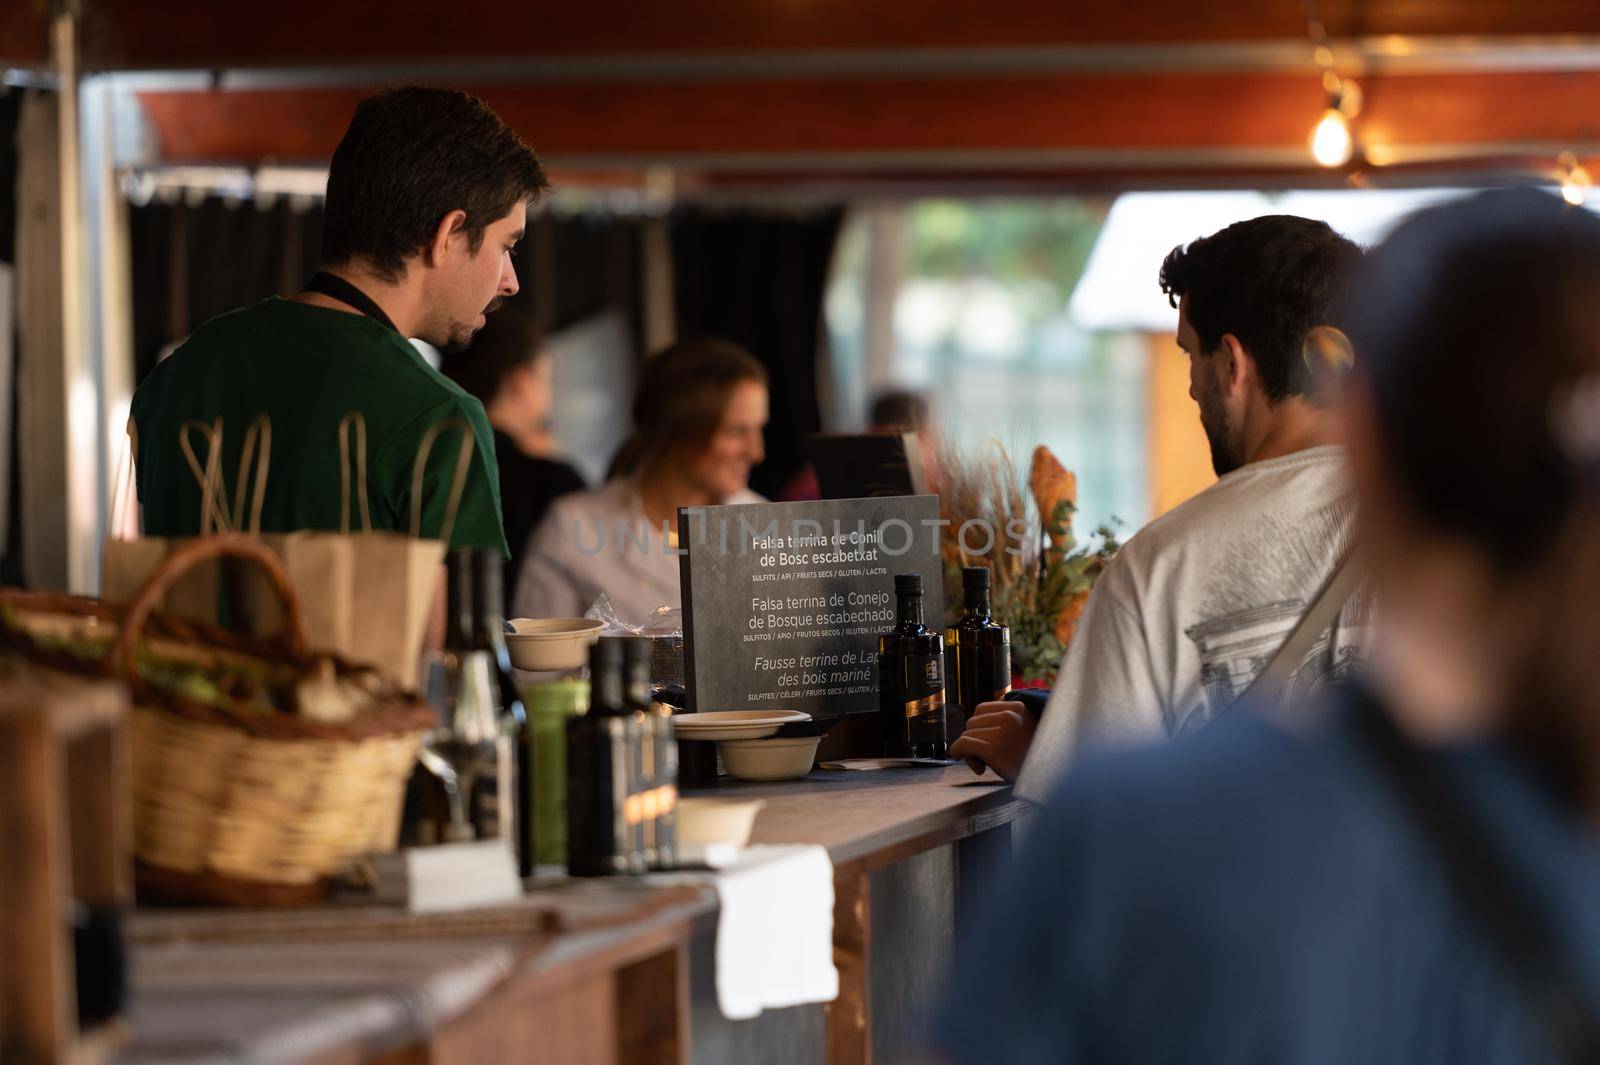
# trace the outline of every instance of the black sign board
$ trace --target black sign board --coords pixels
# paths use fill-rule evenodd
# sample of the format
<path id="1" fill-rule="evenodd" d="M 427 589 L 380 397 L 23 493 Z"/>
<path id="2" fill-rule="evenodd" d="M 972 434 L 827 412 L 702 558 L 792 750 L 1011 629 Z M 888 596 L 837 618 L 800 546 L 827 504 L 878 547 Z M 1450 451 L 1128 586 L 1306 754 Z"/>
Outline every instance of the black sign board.
<path id="1" fill-rule="evenodd" d="M 917 495 L 925 491 L 922 460 L 917 434 L 883 433 L 858 434 L 816 434 L 811 437 L 810 450 L 821 496 L 825 499 L 846 499 L 866 497 Z"/>
<path id="2" fill-rule="evenodd" d="M 689 704 L 695 710 L 795 709 L 820 717 L 877 710 L 876 638 L 895 624 L 894 574 L 916 572 L 923 576 L 925 617 L 931 628 L 942 627 L 942 572 L 940 560 L 938 496 L 926 495 L 694 508 L 679 511 L 681 578 Z"/>

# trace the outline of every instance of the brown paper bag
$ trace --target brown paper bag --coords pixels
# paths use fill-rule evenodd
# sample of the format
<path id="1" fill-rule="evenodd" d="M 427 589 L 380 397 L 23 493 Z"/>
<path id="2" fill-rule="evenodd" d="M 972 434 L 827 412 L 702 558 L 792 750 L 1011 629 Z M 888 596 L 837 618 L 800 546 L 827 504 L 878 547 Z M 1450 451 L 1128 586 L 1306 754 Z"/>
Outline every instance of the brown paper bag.
<path id="1" fill-rule="evenodd" d="M 460 419 L 448 419 L 433 426 L 423 438 L 413 465 L 411 522 L 409 535 L 393 532 L 372 532 L 367 493 L 365 424 L 359 413 L 351 412 L 340 425 L 340 449 L 344 472 L 341 481 L 346 530 L 349 526 L 351 495 L 349 488 L 349 430 L 355 429 L 356 494 L 362 530 L 348 537 L 354 546 L 353 626 L 349 648 L 350 657 L 379 666 L 411 687 L 416 687 L 426 625 L 438 588 L 446 549 L 468 472 L 475 440 L 469 425 Z M 440 539 L 421 539 L 422 483 L 429 454 L 439 435 L 451 427 L 461 430 L 462 442 Z"/>
<path id="2" fill-rule="evenodd" d="M 120 465 L 112 500 L 113 534 L 102 544 L 101 571 L 101 599 L 116 603 L 128 603 L 159 563 L 187 540 L 181 538 L 143 537 L 122 540 L 117 534 L 125 525 L 125 509 L 136 495 L 137 428 L 130 417 L 127 429 L 129 448 L 127 462 Z M 200 535 L 229 530 L 229 523 L 221 486 L 222 424 L 219 418 L 210 425 L 191 420 L 180 429 L 180 445 L 201 489 Z M 190 620 L 215 623 L 218 619 L 218 600 L 221 587 L 221 569 L 216 561 L 196 566 L 166 594 L 159 607 L 163 612 Z M 204 464 L 199 460 L 188 436 L 197 430 L 209 446 Z M 125 490 L 122 469 L 127 471 Z"/>
<path id="3" fill-rule="evenodd" d="M 341 467 L 341 532 L 306 531 L 263 535 L 260 539 L 282 559 L 300 598 L 308 637 L 312 645 L 382 669 L 408 687 L 417 686 L 424 633 L 440 578 L 446 545 L 468 472 L 474 441 L 469 425 L 456 418 L 434 425 L 423 440 L 413 466 L 413 508 L 410 534 L 372 530 L 367 489 L 365 422 L 359 412 L 351 412 L 339 423 L 338 442 Z M 420 538 L 422 478 L 431 449 L 441 432 L 458 427 L 464 436 L 440 541 Z M 243 588 L 244 613 L 252 631 L 262 635 L 279 631 L 278 599 L 258 577 Z M 358 507 L 361 531 L 352 531 L 352 503 Z M 356 492 L 350 491 L 352 451 L 356 470 Z M 257 486 L 265 482 L 265 469 L 258 467 Z"/>

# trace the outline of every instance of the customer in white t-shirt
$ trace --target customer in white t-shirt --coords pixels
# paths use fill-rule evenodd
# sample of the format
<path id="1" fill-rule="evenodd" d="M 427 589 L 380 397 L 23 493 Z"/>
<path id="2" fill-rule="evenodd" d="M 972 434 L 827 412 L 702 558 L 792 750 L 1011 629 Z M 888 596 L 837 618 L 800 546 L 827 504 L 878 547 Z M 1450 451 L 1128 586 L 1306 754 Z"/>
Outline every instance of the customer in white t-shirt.
<path id="1" fill-rule="evenodd" d="M 1072 639 L 1044 714 L 1037 723 L 1020 702 L 984 703 L 951 750 L 952 756 L 976 758 L 1013 780 L 1024 797 L 1042 801 L 1078 746 L 1090 742 L 1156 739 L 1199 726 L 1225 710 L 1269 661 L 1350 549 L 1353 509 L 1325 387 L 1325 346 L 1309 342 L 1328 321 L 1338 282 L 1360 258 L 1359 248 L 1323 223 L 1292 216 L 1268 216 L 1237 224 L 1172 252 L 1161 267 L 1160 284 L 1179 310 L 1178 342 L 1190 361 L 1191 388 L 1220 481 L 1145 527 L 1124 546 L 1099 580 Z M 1286 690 L 1296 694 L 1346 669 L 1358 649 L 1369 608 L 1358 594 L 1301 665 Z"/>

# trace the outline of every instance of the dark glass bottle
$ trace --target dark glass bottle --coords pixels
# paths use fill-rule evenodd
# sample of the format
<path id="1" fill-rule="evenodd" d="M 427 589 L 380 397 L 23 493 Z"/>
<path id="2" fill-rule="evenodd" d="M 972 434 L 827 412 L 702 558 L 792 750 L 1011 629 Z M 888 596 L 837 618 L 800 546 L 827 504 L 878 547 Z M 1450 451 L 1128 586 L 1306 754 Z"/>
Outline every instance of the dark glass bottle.
<path id="1" fill-rule="evenodd" d="M 924 625 L 921 574 L 896 574 L 897 627 L 879 637 L 878 653 L 880 716 L 885 757 L 945 758 L 946 754 L 943 637 Z"/>
<path id="2" fill-rule="evenodd" d="M 496 715 L 509 742 L 501 745 L 510 764 L 503 771 L 511 778 L 514 794 L 509 806 L 513 820 L 512 832 L 521 876 L 530 878 L 534 870 L 532 751 L 527 716 L 519 688 L 514 678 L 504 631 L 503 557 L 497 548 L 479 548 L 472 556 L 473 644 L 476 649 L 489 655 L 497 697 Z"/>
<path id="3" fill-rule="evenodd" d="M 630 706 L 642 716 L 643 732 L 640 753 L 643 763 L 645 853 L 648 866 L 654 869 L 671 869 L 677 866 L 677 846 L 676 837 L 678 754 L 669 705 L 654 702 L 652 695 L 651 668 L 654 641 L 648 638 L 630 640 L 627 650 L 628 684 L 627 695 Z"/>
<path id="4" fill-rule="evenodd" d="M 421 842 L 430 837 L 446 840 L 503 838 L 513 844 L 513 787 L 510 747 L 499 714 L 499 692 L 490 655 L 476 647 L 473 631 L 472 552 L 458 548 L 447 555 L 447 610 L 444 649 L 429 658 L 426 683 L 428 699 L 440 714 L 440 724 L 424 737 L 418 757 L 442 787 L 449 812 L 448 822 L 438 832 L 418 832 Z"/>
<path id="5" fill-rule="evenodd" d="M 444 648 L 447 652 L 464 653 L 473 649 L 472 576 L 472 550 L 464 548 L 450 550 L 446 558 L 447 596 L 447 611 Z"/>
<path id="6" fill-rule="evenodd" d="M 946 631 L 946 646 L 951 665 L 949 684 L 952 698 L 947 724 L 951 739 L 958 737 L 979 704 L 1003 698 L 1011 689 L 1010 635 L 1008 627 L 992 619 L 990 601 L 990 570 L 986 567 L 964 567 L 963 573 L 964 611 L 959 620 Z"/>
<path id="7" fill-rule="evenodd" d="M 588 712 L 567 722 L 567 842 L 569 874 L 576 876 L 623 875 L 635 871 L 644 864 L 626 815 L 633 764 L 629 733 L 630 713 L 625 694 L 624 651 L 618 640 L 601 639 L 590 649 L 591 697 Z"/>

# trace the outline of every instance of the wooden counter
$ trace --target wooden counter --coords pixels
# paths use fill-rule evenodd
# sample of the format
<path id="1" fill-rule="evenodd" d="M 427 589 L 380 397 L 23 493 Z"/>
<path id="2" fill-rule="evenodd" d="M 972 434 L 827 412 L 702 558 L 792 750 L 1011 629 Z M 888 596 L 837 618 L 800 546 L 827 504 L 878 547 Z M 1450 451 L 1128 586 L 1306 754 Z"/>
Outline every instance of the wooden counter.
<path id="1" fill-rule="evenodd" d="M 1024 808 L 1001 782 L 955 767 L 940 770 L 818 771 L 801 781 L 762 785 L 727 782 L 691 793 L 764 798 L 754 843 L 814 843 L 827 847 L 835 866 L 835 961 L 841 977 L 836 1003 L 768 1011 L 752 1021 L 728 1022 L 717 1009 L 714 989 L 715 891 L 651 886 L 628 880 L 579 881 L 529 894 L 522 903 L 423 937 L 375 908 L 347 912 L 311 934 L 274 928 L 270 914 L 144 914 L 134 922 L 132 1040 L 122 1061 L 436 1062 L 671 1063 L 762 1065 L 793 1062 L 888 1063 L 908 1057 L 921 1033 L 921 1013 L 951 960 L 955 932 L 1009 859 L 1010 825 Z"/>

